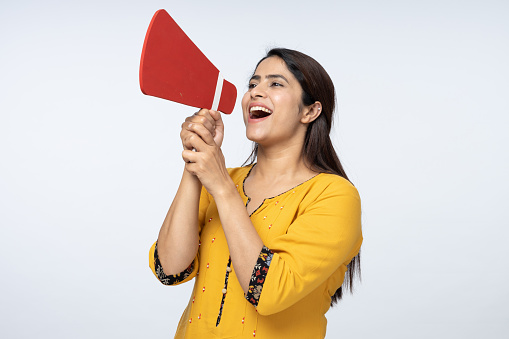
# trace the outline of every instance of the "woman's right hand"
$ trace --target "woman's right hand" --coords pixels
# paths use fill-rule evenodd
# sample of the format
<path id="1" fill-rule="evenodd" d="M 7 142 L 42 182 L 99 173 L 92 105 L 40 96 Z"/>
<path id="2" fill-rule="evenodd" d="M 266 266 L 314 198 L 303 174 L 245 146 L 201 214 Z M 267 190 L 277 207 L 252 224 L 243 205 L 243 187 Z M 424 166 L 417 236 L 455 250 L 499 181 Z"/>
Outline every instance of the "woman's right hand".
<path id="1" fill-rule="evenodd" d="M 223 140 L 224 126 L 219 112 L 205 109 L 202 109 L 189 118 L 182 124 L 181 136 L 184 149 L 182 153 L 182 157 L 185 162 L 186 171 L 197 178 L 210 194 L 220 193 L 230 188 L 232 182 L 225 164 L 225 160 L 220 147 Z"/>
<path id="2" fill-rule="evenodd" d="M 182 129 L 180 135 L 184 149 L 187 150 L 192 150 L 193 148 L 190 142 L 190 137 L 193 135 L 197 135 L 205 141 L 207 142 L 209 138 L 212 138 L 218 147 L 221 147 L 224 135 L 224 125 L 221 118 L 221 114 L 217 111 L 202 109 L 186 119 L 182 125 Z"/>

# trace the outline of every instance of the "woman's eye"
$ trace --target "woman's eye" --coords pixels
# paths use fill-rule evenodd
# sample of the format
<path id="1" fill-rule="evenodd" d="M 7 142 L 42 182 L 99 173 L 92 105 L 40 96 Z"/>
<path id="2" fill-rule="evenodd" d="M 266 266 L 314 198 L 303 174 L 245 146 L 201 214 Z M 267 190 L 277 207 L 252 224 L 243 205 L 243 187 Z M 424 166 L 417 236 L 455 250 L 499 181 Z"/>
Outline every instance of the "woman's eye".
<path id="1" fill-rule="evenodd" d="M 277 82 L 272 82 L 271 86 L 278 87 L 283 86 L 281 83 Z"/>
<path id="2" fill-rule="evenodd" d="M 251 89 L 257 86 L 256 85 L 255 83 L 249 83 L 248 85 L 248 89 Z"/>

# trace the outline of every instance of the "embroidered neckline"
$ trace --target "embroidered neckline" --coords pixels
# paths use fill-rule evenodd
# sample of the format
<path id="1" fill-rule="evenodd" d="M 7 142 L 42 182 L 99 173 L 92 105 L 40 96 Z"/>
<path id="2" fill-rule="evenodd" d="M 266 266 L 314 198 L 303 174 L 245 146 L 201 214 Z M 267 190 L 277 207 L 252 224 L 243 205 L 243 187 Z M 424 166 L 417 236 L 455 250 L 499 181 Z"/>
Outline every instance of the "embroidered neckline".
<path id="1" fill-rule="evenodd" d="M 322 173 L 319 173 L 297 185 L 283 192 L 272 197 L 266 198 L 264 198 L 260 205 L 254 210 L 253 211 L 249 216 L 250 217 L 257 211 L 262 207 L 267 200 L 270 200 L 283 195 L 308 182 L 314 179 Z M 242 185 L 242 190 L 243 194 L 248 198 L 245 205 L 247 209 L 247 206 L 251 200 L 251 198 L 246 194 L 245 189 L 245 182 L 246 180 L 249 176 L 251 172 L 256 165 L 256 164 L 257 163 L 253 164 L 244 178 Z"/>

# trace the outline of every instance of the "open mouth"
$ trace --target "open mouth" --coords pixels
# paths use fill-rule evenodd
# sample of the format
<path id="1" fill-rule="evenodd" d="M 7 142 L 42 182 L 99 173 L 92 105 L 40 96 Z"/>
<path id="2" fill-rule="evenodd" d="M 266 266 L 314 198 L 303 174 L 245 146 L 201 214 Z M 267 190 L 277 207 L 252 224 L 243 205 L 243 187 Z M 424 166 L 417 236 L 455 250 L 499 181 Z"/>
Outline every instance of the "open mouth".
<path id="1" fill-rule="evenodd" d="M 250 108 L 249 115 L 251 119 L 259 119 L 267 117 L 272 114 L 272 111 L 264 107 L 258 106 L 254 106 Z"/>

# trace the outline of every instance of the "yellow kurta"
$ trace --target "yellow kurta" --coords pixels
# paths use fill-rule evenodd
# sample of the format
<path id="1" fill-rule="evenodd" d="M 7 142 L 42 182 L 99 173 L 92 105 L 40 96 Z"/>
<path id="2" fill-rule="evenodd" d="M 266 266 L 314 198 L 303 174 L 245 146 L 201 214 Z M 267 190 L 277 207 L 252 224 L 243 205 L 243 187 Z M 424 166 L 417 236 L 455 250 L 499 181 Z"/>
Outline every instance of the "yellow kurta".
<path id="1" fill-rule="evenodd" d="M 216 324 L 223 296 L 226 270 L 229 260 L 229 251 L 213 197 L 203 189 L 199 209 L 200 245 L 193 272 L 180 283 L 186 282 L 196 277 L 192 296 L 180 320 L 175 338 L 247 338 L 308 339 L 325 337 L 327 319 L 325 314 L 329 308 L 331 297 L 343 282 L 348 263 L 358 252 L 362 243 L 360 199 L 357 191 L 351 183 L 337 175 L 321 173 L 287 192 L 266 200 L 250 217 L 265 246 L 274 253 L 256 307 L 247 300 L 233 270 L 229 274 L 228 283 L 219 325 Z M 243 190 L 243 183 L 252 166 L 228 170 L 245 204 L 249 201 Z M 150 267 L 156 276 L 154 261 L 154 244 L 150 251 Z"/>

